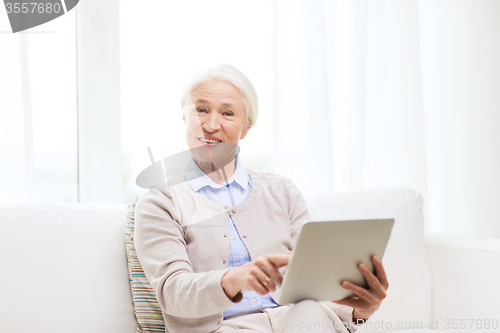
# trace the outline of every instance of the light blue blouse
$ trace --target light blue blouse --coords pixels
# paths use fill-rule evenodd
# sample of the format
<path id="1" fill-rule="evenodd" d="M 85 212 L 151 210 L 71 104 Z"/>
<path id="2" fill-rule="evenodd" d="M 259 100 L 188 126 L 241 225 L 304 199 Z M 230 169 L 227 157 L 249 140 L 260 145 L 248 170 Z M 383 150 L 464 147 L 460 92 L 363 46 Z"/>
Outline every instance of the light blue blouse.
<path id="1" fill-rule="evenodd" d="M 191 160 L 184 170 L 184 177 L 193 190 L 201 194 L 208 199 L 215 202 L 230 206 L 238 205 L 246 201 L 250 194 L 252 189 L 252 181 L 241 159 L 237 156 L 235 160 L 236 169 L 234 173 L 227 182 L 221 185 L 215 183 Z M 224 318 L 240 312 L 252 311 L 270 307 L 276 307 L 278 305 L 269 294 L 261 295 L 254 291 L 242 290 L 243 296 L 242 301 L 234 305 L 223 312 Z M 228 267 L 239 267 L 251 260 L 249 252 L 240 237 L 231 217 L 229 217 L 229 258 Z"/>

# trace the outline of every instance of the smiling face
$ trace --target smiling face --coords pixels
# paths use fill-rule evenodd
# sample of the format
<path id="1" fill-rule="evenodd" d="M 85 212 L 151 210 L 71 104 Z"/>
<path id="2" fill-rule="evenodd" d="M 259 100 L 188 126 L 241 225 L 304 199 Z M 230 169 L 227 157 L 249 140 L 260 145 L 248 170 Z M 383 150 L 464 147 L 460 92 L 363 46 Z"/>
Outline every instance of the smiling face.
<path id="1" fill-rule="evenodd" d="M 245 105 L 243 96 L 235 86 L 227 82 L 215 79 L 210 79 L 199 84 L 197 88 L 193 90 L 191 97 L 191 104 L 185 107 L 183 117 L 186 127 L 186 140 L 189 148 L 195 157 L 204 162 L 210 162 L 211 159 L 218 158 L 219 163 L 216 163 L 220 166 L 222 161 L 226 159 L 231 150 L 234 152 L 240 139 L 244 138 L 250 128 L 247 122 Z"/>

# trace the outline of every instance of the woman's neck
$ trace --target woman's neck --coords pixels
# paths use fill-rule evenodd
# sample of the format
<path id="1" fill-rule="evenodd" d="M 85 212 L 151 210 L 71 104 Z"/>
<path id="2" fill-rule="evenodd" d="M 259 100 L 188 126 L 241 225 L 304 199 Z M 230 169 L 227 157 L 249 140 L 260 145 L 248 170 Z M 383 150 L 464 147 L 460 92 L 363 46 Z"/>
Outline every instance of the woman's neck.
<path id="1" fill-rule="evenodd" d="M 216 184 L 222 184 L 230 178 L 234 173 L 236 169 L 236 163 L 235 159 L 232 160 L 223 167 L 221 167 L 210 162 L 204 162 L 193 156 L 193 160 L 198 167 Z"/>

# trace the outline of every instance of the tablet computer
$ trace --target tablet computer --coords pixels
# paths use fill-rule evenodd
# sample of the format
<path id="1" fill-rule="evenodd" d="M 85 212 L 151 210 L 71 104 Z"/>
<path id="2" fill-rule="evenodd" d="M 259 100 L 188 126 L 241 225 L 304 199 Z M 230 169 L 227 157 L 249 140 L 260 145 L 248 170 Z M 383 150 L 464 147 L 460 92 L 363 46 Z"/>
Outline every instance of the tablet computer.
<path id="1" fill-rule="evenodd" d="M 392 230 L 394 219 L 372 219 L 372 220 L 316 221 L 306 222 L 302 226 L 283 279 L 278 304 L 283 305 L 297 302 L 307 299 L 312 299 L 317 301 L 332 300 L 338 300 L 351 296 L 352 292 L 341 287 L 341 281 L 347 280 L 361 286 L 367 286 L 364 278 L 357 266 L 362 261 L 374 272 L 374 267 L 370 259 L 374 254 L 381 260 Z"/>

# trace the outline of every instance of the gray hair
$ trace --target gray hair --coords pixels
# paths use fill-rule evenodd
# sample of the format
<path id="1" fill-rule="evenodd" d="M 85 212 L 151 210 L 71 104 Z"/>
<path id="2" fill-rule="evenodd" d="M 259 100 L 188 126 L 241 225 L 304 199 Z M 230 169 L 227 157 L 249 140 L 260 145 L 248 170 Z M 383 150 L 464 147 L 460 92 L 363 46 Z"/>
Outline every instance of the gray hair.
<path id="1" fill-rule="evenodd" d="M 249 79 L 238 69 L 228 64 L 223 64 L 207 69 L 200 72 L 191 79 L 183 93 L 181 99 L 181 105 L 183 108 L 188 105 L 189 105 L 192 93 L 200 84 L 211 79 L 216 79 L 230 83 L 236 87 L 240 91 L 244 98 L 243 100 L 246 110 L 246 117 L 248 125 L 252 127 L 256 124 L 258 113 L 258 99 L 256 91 Z"/>

